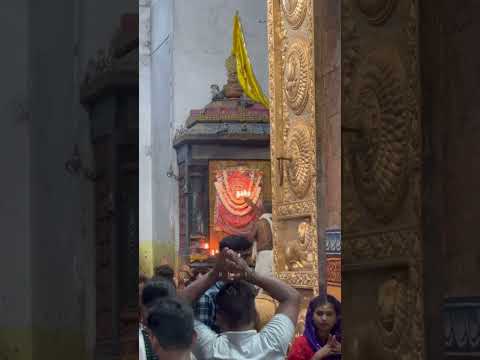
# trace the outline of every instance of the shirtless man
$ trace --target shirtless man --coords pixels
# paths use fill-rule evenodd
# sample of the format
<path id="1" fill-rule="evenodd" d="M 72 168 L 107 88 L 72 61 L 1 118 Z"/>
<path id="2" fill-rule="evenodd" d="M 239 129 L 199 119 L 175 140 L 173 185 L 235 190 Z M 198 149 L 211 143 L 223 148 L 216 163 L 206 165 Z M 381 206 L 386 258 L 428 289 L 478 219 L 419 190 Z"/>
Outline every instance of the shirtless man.
<path id="1" fill-rule="evenodd" d="M 254 243 L 252 252 L 253 260 L 255 260 L 255 271 L 264 276 L 273 277 L 273 243 L 272 220 L 272 214 L 271 203 L 265 203 L 264 208 L 264 212 L 254 204 L 249 198 L 245 200 L 256 212 L 259 219 L 256 223 L 251 239 Z M 256 295 L 255 303 L 258 315 L 258 321 L 256 326 L 257 332 L 272 319 L 276 311 L 278 304 L 271 296 L 261 288 L 257 296 Z"/>

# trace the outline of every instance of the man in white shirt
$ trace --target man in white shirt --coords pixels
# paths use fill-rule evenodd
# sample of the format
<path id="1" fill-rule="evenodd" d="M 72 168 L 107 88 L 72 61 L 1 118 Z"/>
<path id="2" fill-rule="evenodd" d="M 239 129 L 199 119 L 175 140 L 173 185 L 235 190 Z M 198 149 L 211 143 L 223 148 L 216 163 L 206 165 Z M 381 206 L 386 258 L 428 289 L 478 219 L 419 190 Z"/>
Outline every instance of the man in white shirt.
<path id="1" fill-rule="evenodd" d="M 220 336 L 199 321 L 194 322 L 197 339 L 193 352 L 198 360 L 214 359 L 257 360 L 285 360 L 289 344 L 293 338 L 299 310 L 300 296 L 296 290 L 287 284 L 279 280 L 259 274 L 249 268 L 246 262 L 232 250 L 224 249 L 220 254 L 214 269 L 202 278 L 196 281 L 182 291 L 179 295 L 192 302 L 220 279 L 225 277 L 226 272 L 234 272 L 235 281 L 227 282 L 217 296 L 217 313 L 216 320 L 221 332 Z M 257 314 L 255 308 L 255 291 L 252 284 L 263 289 L 279 302 L 279 306 L 275 315 L 259 333 L 255 329 Z"/>

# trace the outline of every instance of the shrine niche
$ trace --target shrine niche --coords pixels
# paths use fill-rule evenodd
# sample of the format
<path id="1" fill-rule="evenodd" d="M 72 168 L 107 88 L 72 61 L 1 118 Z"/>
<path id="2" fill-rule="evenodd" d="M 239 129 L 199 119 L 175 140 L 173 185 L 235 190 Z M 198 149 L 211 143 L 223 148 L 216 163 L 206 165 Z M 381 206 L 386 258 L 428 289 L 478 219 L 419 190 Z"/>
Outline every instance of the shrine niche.
<path id="1" fill-rule="evenodd" d="M 223 161 L 213 160 L 209 162 L 210 204 L 210 245 L 214 251 L 218 250 L 218 243 L 224 236 L 231 235 L 250 236 L 258 219 L 258 214 L 253 207 L 246 202 L 245 198 L 250 199 L 254 206 L 260 209 L 264 209 L 264 202 L 271 202 L 270 167 L 270 161 Z"/>
<path id="2" fill-rule="evenodd" d="M 222 237 L 229 234 L 248 235 L 257 219 L 257 215 L 251 206 L 244 201 L 245 196 L 253 200 L 254 204 L 261 206 L 263 202 L 271 200 L 269 139 L 270 140 L 269 112 L 264 106 L 251 100 L 243 91 L 238 81 L 236 58 L 233 54 L 226 59 L 227 83 L 222 87 L 216 84 L 210 85 L 211 102 L 202 109 L 191 110 L 184 127 L 177 131 L 174 141 L 174 147 L 177 153 L 179 195 L 180 225 L 179 257 L 181 263 L 192 263 L 194 268 L 202 262 L 208 264 L 209 258 L 218 251 L 218 244 Z"/>

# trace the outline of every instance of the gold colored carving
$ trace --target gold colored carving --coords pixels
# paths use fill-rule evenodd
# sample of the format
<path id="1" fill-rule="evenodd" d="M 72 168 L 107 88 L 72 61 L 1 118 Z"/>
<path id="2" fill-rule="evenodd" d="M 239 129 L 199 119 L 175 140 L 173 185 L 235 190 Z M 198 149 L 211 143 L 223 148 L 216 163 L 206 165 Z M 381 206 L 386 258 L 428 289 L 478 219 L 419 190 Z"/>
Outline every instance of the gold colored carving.
<path id="1" fill-rule="evenodd" d="M 293 29 L 297 29 L 301 26 L 305 19 L 307 10 L 307 0 L 281 0 L 282 9 L 289 24 L 291 25 Z"/>
<path id="2" fill-rule="evenodd" d="M 357 4 L 359 8 L 362 12 L 367 18 L 368 22 L 373 25 L 380 25 L 386 22 L 391 15 L 396 5 L 398 0 L 357 0 Z"/>
<path id="3" fill-rule="evenodd" d="M 285 88 L 285 93 L 288 104 L 295 114 L 299 115 L 303 112 L 308 101 L 309 95 L 310 72 L 309 59 L 309 48 L 305 41 L 301 40 L 296 40 L 288 49 L 285 64 L 284 74 Z"/>
<path id="4" fill-rule="evenodd" d="M 407 111 L 406 94 L 406 76 L 398 55 L 392 50 L 382 49 L 370 54 L 358 72 L 358 78 L 354 91 L 354 105 L 351 115 L 353 130 L 357 132 L 357 136 L 351 138 L 353 142 L 352 146 L 356 151 L 351 152 L 352 169 L 359 196 L 364 204 L 378 220 L 386 222 L 390 220 L 401 205 L 405 197 L 408 183 L 408 166 L 409 160 L 408 143 L 412 121 L 411 112 Z"/>
<path id="5" fill-rule="evenodd" d="M 223 88 L 224 95 L 228 98 L 240 98 L 243 93 L 243 90 L 238 80 L 237 67 L 236 69 L 237 64 L 235 55 L 232 54 L 226 59 L 225 64 L 227 71 L 227 84 Z"/>
<path id="6" fill-rule="evenodd" d="M 312 24 L 306 17 L 311 17 L 312 2 L 308 0 L 267 0 L 267 13 L 269 64 L 269 80 L 272 172 L 274 264 L 275 275 L 298 289 L 306 289 L 318 293 L 318 281 L 316 248 L 318 244 L 307 238 L 316 239 L 316 227 L 310 224 L 316 224 L 316 205 L 312 197 L 306 195 L 313 193 L 315 177 L 314 169 L 315 159 L 315 128 L 309 123 L 314 123 L 315 115 L 315 102 L 308 99 L 314 99 L 313 73 L 311 44 Z M 291 36 L 291 29 L 297 29 L 301 26 L 305 31 L 305 37 Z M 286 257 L 291 258 L 291 270 L 285 270 Z M 302 115 L 311 102 L 307 116 L 299 119 L 293 115 Z M 305 252 L 305 247 L 310 245 L 313 249 L 308 256 Z M 285 251 L 291 244 L 291 250 Z M 309 256 L 311 261 L 307 265 Z"/>
<path id="7" fill-rule="evenodd" d="M 312 237 L 312 225 L 304 221 L 299 224 L 297 230 L 297 238 L 288 241 L 285 251 L 285 266 L 287 271 L 291 271 L 307 269 L 312 269 L 314 260 L 313 256 Z"/>
<path id="8" fill-rule="evenodd" d="M 314 170 L 313 163 L 314 156 L 313 151 L 314 146 L 310 128 L 306 125 L 301 123 L 296 125 L 291 129 L 287 138 L 287 153 L 290 158 L 290 160 L 287 165 L 287 178 L 290 186 L 290 190 L 300 199 L 305 197 L 310 187 L 312 180 Z"/>
<path id="9" fill-rule="evenodd" d="M 273 208 L 274 216 L 281 217 L 290 217 L 295 215 L 300 216 L 310 215 L 314 209 L 314 203 L 311 201 L 304 201 L 300 202 L 297 202 L 285 204 L 281 204 Z"/>
<path id="10" fill-rule="evenodd" d="M 316 283 L 317 279 L 313 271 L 302 271 L 304 272 L 296 271 L 292 271 L 290 272 L 281 272 L 277 273 L 277 277 L 293 286 L 303 289 L 312 289 L 316 287 Z"/>

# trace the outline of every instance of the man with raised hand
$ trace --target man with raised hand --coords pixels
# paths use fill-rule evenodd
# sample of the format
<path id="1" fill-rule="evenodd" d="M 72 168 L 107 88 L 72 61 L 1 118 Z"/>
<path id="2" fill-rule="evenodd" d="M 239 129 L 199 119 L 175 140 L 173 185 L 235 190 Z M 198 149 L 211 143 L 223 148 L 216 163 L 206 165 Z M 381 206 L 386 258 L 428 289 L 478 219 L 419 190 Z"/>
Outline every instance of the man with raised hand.
<path id="1" fill-rule="evenodd" d="M 300 304 L 300 295 L 294 288 L 279 280 L 259 274 L 252 270 L 241 256 L 228 248 L 224 248 L 219 255 L 214 268 L 208 274 L 181 291 L 178 295 L 185 299 L 193 302 L 214 284 L 222 279 L 226 279 L 225 283 L 219 291 L 216 297 L 216 323 L 220 329 L 221 335 L 217 334 L 199 321 L 195 321 L 195 328 L 197 339 L 193 351 L 198 360 L 207 359 L 233 359 L 240 360 L 244 359 L 253 360 L 261 359 L 278 360 L 285 358 L 289 345 L 294 335 Z M 255 329 L 257 314 L 255 308 L 255 293 L 254 286 L 260 287 L 270 294 L 279 304 L 276 314 L 258 333 Z"/>

